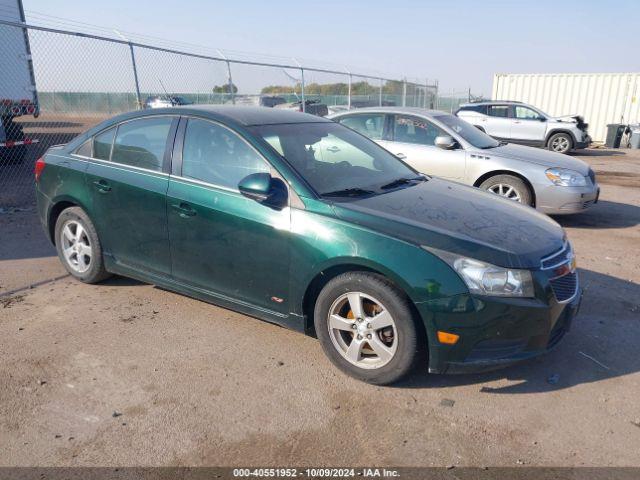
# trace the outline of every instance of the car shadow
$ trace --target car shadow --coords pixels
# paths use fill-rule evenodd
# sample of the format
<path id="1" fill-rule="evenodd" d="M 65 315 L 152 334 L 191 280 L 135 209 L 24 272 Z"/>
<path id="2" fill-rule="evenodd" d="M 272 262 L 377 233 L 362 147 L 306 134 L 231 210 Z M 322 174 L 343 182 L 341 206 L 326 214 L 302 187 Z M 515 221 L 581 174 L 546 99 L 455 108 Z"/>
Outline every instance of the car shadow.
<path id="1" fill-rule="evenodd" d="M 584 149 L 571 152 L 572 156 L 581 157 L 581 156 L 588 157 L 609 156 L 613 156 L 626 155 L 623 149 Z"/>
<path id="2" fill-rule="evenodd" d="M 579 314 L 574 320 L 570 331 L 553 351 L 536 359 L 518 364 L 507 368 L 486 373 L 457 375 L 432 375 L 421 369 L 404 381 L 393 386 L 397 388 L 436 388 L 478 385 L 482 393 L 497 394 L 527 394 L 554 391 L 640 372 L 640 357 L 637 353 L 637 346 L 640 342 L 640 285 L 608 275 L 587 270 L 580 270 L 580 277 L 584 290 L 583 302 Z"/>
<path id="3" fill-rule="evenodd" d="M 590 229 L 621 228 L 632 227 L 640 224 L 640 207 L 628 204 L 601 200 L 589 210 L 578 214 L 553 216 L 551 217 L 564 227 Z"/>

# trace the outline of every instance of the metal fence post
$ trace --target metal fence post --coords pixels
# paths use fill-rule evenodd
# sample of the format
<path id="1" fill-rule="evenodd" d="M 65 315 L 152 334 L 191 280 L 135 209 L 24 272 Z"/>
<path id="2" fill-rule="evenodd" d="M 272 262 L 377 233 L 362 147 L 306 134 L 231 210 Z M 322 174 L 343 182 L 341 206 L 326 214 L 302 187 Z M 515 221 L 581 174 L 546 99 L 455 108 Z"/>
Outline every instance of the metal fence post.
<path id="1" fill-rule="evenodd" d="M 233 85 L 231 69 L 230 63 L 227 59 L 226 64 L 227 64 L 228 82 L 228 86 L 231 97 L 232 104 L 236 105 L 235 104 L 235 98 L 234 85 Z"/>
<path id="2" fill-rule="evenodd" d="M 350 72 L 348 75 L 348 110 L 351 110 L 352 98 L 352 76 Z"/>
<path id="3" fill-rule="evenodd" d="M 407 83 L 405 78 L 403 81 L 403 85 L 402 102 L 402 106 L 405 107 L 406 105 L 407 84 Z"/>
<path id="4" fill-rule="evenodd" d="M 302 108 L 302 112 L 306 112 L 305 92 L 305 88 L 304 69 L 300 67 L 301 75 L 301 96 Z"/>
<path id="5" fill-rule="evenodd" d="M 142 107 L 141 97 L 140 93 L 139 82 L 136 63 L 134 50 L 133 46 L 131 42 L 127 45 L 129 45 L 134 77 L 136 92 L 137 109 L 141 109 Z"/>

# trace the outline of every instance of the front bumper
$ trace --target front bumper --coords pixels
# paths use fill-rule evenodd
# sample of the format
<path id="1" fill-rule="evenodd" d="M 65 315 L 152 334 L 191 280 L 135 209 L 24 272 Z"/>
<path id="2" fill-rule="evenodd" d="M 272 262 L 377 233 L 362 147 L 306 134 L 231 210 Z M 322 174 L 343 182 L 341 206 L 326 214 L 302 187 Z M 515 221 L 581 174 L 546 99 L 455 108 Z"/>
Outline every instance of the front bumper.
<path id="1" fill-rule="evenodd" d="M 594 183 L 584 187 L 567 187 L 552 185 L 536 186 L 536 208 L 540 211 L 547 214 L 575 214 L 586 210 L 598 202 L 600 190 L 598 183 Z"/>
<path id="2" fill-rule="evenodd" d="M 592 139 L 589 135 L 585 135 L 587 136 L 584 136 L 583 140 L 575 143 L 574 148 L 575 149 L 583 149 L 587 148 L 591 145 L 592 141 Z"/>
<path id="3" fill-rule="evenodd" d="M 429 361 L 428 368 L 430 373 L 469 373 L 493 370 L 515 364 L 544 354 L 555 348 L 570 328 L 571 324 L 579 309 L 582 291 L 578 290 L 575 296 L 567 303 L 559 303 L 553 299 L 548 303 L 535 299 L 477 299 L 467 296 L 469 301 L 475 304 L 474 311 L 466 313 L 430 312 L 431 320 L 428 324 L 429 335 Z M 444 345 L 437 342 L 436 330 L 442 330 L 460 335 L 459 341 L 454 345 Z"/>

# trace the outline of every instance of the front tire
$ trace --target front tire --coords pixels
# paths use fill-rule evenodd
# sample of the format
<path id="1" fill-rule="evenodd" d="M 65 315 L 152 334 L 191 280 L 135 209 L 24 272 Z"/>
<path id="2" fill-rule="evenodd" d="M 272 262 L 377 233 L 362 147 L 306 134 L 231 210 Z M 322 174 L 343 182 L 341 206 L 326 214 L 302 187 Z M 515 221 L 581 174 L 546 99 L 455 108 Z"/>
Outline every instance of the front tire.
<path id="1" fill-rule="evenodd" d="M 350 272 L 338 276 L 327 283 L 318 296 L 314 312 L 314 321 L 316 332 L 325 353 L 334 365 L 347 374 L 359 380 L 378 385 L 386 385 L 397 381 L 409 373 L 419 355 L 418 334 L 414 316 L 408 298 L 383 276 L 367 272 Z"/>
<path id="2" fill-rule="evenodd" d="M 525 205 L 533 206 L 532 196 L 532 192 L 522 179 L 512 175 L 496 175 L 484 181 L 479 188 Z"/>
<path id="3" fill-rule="evenodd" d="M 101 244 L 94 226 L 86 213 L 79 207 L 70 207 L 61 212 L 56 221 L 54 236 L 57 253 L 65 269 L 75 278 L 85 283 L 97 283 L 109 277 L 110 273 L 106 271 L 104 265 Z"/>
<path id="4" fill-rule="evenodd" d="M 556 133 L 550 137 L 547 143 L 547 148 L 552 151 L 565 154 L 571 151 L 573 147 L 573 141 L 570 135 L 566 133 Z"/>

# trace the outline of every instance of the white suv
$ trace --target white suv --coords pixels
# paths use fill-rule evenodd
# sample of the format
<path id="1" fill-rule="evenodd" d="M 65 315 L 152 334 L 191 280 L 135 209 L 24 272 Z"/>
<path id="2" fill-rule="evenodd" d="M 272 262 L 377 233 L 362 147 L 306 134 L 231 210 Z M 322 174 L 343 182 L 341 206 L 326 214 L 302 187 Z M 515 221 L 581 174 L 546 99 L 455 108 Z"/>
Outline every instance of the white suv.
<path id="1" fill-rule="evenodd" d="M 507 142 L 547 148 L 558 153 L 567 153 L 574 149 L 587 148 L 591 142 L 591 138 L 587 132 L 587 126 L 582 117 L 575 115 L 560 117 L 552 117 L 530 105 L 514 101 L 488 101 L 482 102 L 463 104 L 456 113 L 458 117 L 462 118 L 493 137 Z"/>

